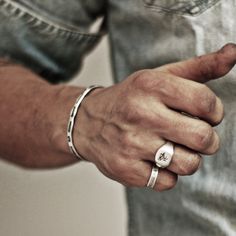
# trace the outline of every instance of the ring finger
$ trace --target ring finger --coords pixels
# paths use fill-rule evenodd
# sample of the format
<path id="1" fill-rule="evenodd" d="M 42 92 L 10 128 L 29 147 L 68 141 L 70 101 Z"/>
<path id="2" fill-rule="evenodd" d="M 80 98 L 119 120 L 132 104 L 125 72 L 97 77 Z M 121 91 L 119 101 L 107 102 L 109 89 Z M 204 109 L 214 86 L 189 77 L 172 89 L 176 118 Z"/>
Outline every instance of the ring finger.
<path id="1" fill-rule="evenodd" d="M 177 183 L 178 177 L 178 175 L 168 170 L 164 169 L 158 168 L 158 174 L 156 180 L 155 178 L 155 183 L 153 187 L 154 190 L 157 191 L 163 191 L 168 190 L 174 188 Z M 152 169 L 154 165 L 150 162 L 143 161 L 139 161 L 139 163 L 135 165 L 136 170 L 133 170 L 133 173 L 137 173 L 138 178 L 134 184 L 132 182 L 131 185 L 132 185 L 140 187 L 147 187 L 147 185 L 150 179 L 152 173 Z"/>
<path id="2" fill-rule="evenodd" d="M 174 152 L 170 162 L 169 166 L 166 167 L 166 169 L 181 176 L 190 175 L 194 174 L 199 168 L 201 164 L 202 158 L 200 154 L 191 150 L 186 147 L 176 144 L 174 144 Z M 153 151 L 151 151 L 145 156 L 145 160 L 152 162 L 155 164 L 155 158 L 156 152 L 163 146 L 160 146 L 160 142 L 156 143 L 157 142 L 153 142 L 148 148 Z M 163 143 L 164 145 L 164 140 Z"/>

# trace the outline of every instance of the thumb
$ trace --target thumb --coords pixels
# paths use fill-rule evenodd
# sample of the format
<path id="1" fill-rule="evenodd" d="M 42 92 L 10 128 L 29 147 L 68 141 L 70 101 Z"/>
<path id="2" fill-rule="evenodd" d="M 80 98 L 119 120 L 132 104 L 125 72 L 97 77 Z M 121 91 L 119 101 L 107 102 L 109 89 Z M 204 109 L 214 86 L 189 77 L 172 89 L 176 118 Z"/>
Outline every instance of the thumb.
<path id="1" fill-rule="evenodd" d="M 236 44 L 231 43 L 227 44 L 222 48 L 219 51 L 201 56 L 190 59 L 185 61 L 169 64 L 158 68 L 157 70 L 170 73 L 177 76 L 198 82 L 204 83 L 210 80 L 219 78 L 225 75 L 232 69 L 236 62 Z"/>

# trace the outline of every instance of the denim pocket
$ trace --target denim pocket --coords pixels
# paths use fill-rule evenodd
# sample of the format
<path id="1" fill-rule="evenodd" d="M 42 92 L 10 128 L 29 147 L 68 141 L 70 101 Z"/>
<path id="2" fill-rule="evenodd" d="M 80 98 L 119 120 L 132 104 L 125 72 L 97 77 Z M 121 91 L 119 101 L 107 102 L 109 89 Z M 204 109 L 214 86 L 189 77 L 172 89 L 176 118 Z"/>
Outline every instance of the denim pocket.
<path id="1" fill-rule="evenodd" d="M 159 12 L 163 12 L 181 15 L 195 16 L 200 14 L 202 13 L 219 2 L 221 1 L 219 0 L 170 0 L 143 0 L 145 7 L 146 7 Z"/>
<path id="2" fill-rule="evenodd" d="M 65 24 L 61 21 L 57 21 L 53 16 L 47 16 L 31 8 L 26 5 L 16 1 L 10 0 L 0 0 L 0 8 L 1 12 L 8 16 L 22 20 L 23 23 L 29 27 L 39 32 L 48 36 L 55 36 L 60 37 L 71 38 L 75 40 L 78 39 L 85 38 L 92 41 L 102 36 L 102 32 L 94 33 L 89 33 L 81 31 L 78 27 L 70 26 Z"/>

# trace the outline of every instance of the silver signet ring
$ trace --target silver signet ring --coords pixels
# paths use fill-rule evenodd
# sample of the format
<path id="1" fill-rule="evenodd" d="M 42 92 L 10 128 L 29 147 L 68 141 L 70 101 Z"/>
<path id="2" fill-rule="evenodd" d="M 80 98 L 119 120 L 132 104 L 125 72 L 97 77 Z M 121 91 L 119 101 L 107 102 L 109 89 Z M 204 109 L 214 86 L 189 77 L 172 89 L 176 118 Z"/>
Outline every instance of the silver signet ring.
<path id="1" fill-rule="evenodd" d="M 169 166 L 171 162 L 172 158 L 174 154 L 174 144 L 171 142 L 169 141 L 161 147 L 161 148 L 157 150 L 155 157 L 155 161 L 157 166 L 161 168 L 165 168 Z"/>

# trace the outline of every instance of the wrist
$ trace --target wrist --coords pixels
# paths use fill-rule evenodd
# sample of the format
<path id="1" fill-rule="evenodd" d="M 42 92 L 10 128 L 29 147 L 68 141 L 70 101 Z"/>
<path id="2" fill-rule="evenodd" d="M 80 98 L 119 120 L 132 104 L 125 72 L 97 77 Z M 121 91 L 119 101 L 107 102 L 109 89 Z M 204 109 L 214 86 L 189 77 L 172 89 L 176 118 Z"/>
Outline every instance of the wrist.
<path id="1" fill-rule="evenodd" d="M 51 116 L 50 119 L 52 120 L 53 128 L 52 127 L 51 142 L 53 149 L 58 153 L 60 153 L 66 155 L 71 158 L 73 162 L 79 161 L 76 158 L 70 151 L 67 140 L 67 128 L 71 110 L 76 100 L 83 92 L 85 88 L 63 85 L 55 85 L 57 86 L 53 86 L 53 100 L 55 101 L 53 105 L 52 111 L 50 112 Z"/>
<path id="2" fill-rule="evenodd" d="M 93 162 L 93 158 L 94 156 L 92 150 L 95 138 L 100 132 L 103 123 L 101 117 L 101 112 L 99 104 L 99 93 L 105 89 L 101 87 L 97 87 L 97 88 L 90 91 L 87 95 L 82 101 L 79 107 L 75 121 L 73 132 L 73 140 L 75 148 L 81 158 L 87 161 Z"/>
<path id="3" fill-rule="evenodd" d="M 84 88 L 75 87 L 71 86 L 60 85 L 55 87 L 55 92 L 54 94 L 56 103 L 54 107 L 55 107 L 56 111 L 54 111 L 54 125 L 52 137 L 52 142 L 54 147 L 58 152 L 62 153 L 71 157 L 74 162 L 78 161 L 78 158 L 73 154 L 72 154 L 68 145 L 67 134 L 67 128 L 71 110 L 73 107 L 77 99 L 85 90 Z M 88 138 L 92 124 L 89 110 L 88 105 L 88 100 L 97 94 L 101 88 L 97 88 L 97 89 L 90 92 L 83 100 L 79 107 L 75 120 L 73 131 L 73 142 L 77 152 L 87 160 L 91 159 L 86 157 L 89 156 L 88 143 Z"/>

